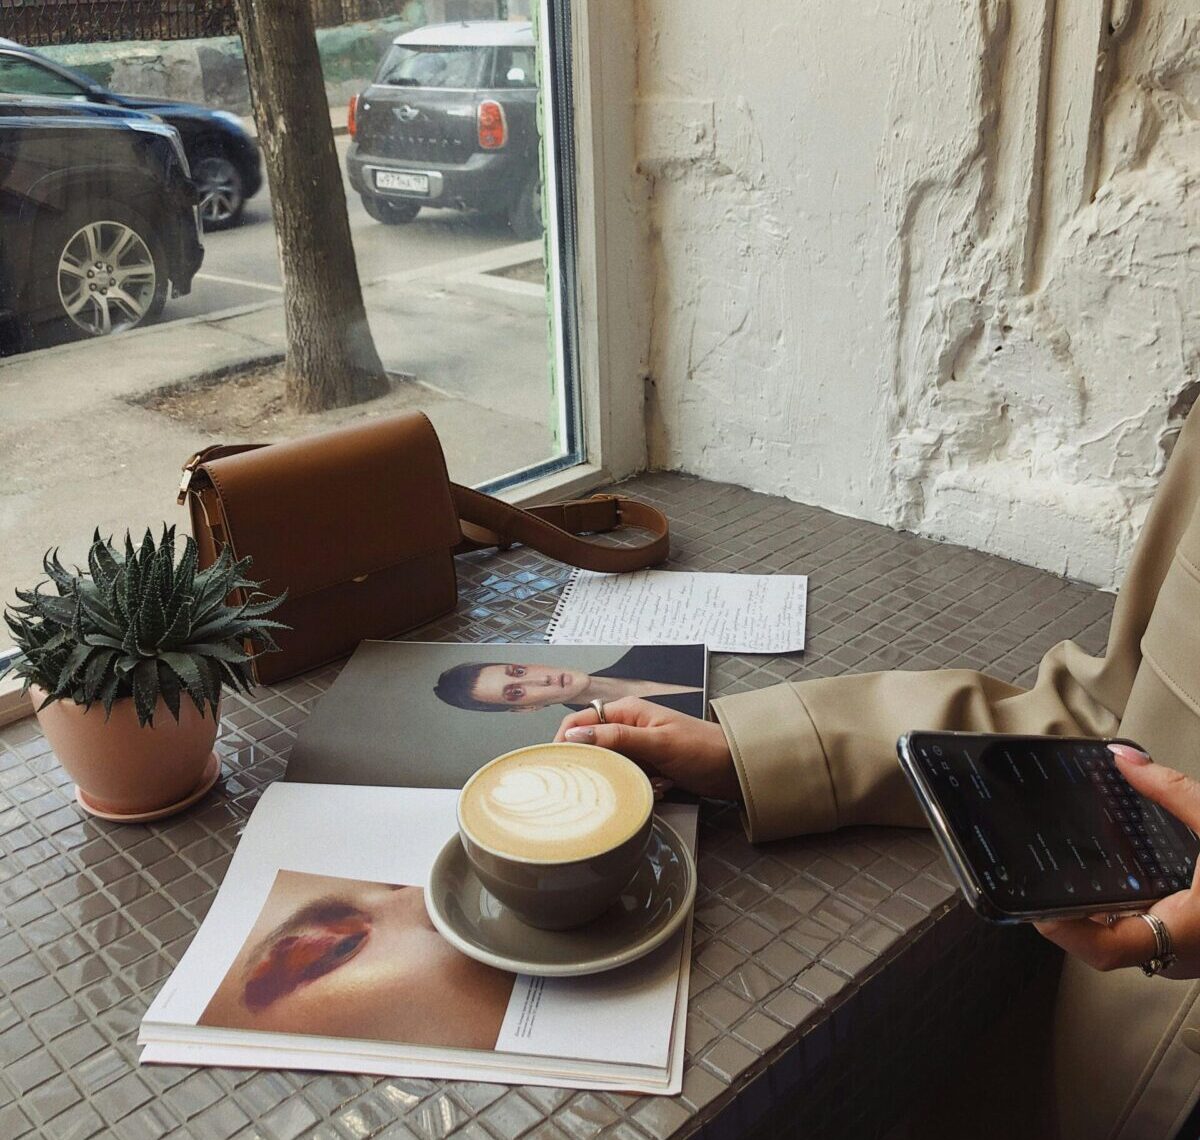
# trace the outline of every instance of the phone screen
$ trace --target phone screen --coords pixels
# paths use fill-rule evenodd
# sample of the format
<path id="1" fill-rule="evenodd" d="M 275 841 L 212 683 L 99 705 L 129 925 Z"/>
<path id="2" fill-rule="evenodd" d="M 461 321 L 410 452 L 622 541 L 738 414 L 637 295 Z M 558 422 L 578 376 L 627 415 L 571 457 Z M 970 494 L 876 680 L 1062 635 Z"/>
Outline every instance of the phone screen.
<path id="1" fill-rule="evenodd" d="M 1104 742 L 1056 738 L 918 733 L 910 735 L 910 750 L 925 776 L 928 790 L 942 811 L 981 888 L 998 909 L 1009 912 L 1052 910 L 1096 902 L 1098 906 L 1158 898 L 1189 886 L 1200 842 L 1187 826 L 1136 792 L 1123 778 Z"/>

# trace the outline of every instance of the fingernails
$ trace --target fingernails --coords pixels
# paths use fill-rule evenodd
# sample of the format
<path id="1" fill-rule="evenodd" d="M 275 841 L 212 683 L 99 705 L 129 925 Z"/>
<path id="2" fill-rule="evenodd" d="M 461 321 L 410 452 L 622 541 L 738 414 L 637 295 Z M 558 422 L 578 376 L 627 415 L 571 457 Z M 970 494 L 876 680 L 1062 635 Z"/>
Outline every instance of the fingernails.
<path id="1" fill-rule="evenodd" d="M 1149 755 L 1137 749 L 1124 744 L 1111 743 L 1107 746 L 1110 752 L 1127 763 L 1138 766 L 1143 766 L 1152 763 Z"/>
<path id="2" fill-rule="evenodd" d="M 567 730 L 565 734 L 567 740 L 574 742 L 594 742 L 596 735 L 594 727 L 586 726 L 581 727 L 575 727 Z"/>

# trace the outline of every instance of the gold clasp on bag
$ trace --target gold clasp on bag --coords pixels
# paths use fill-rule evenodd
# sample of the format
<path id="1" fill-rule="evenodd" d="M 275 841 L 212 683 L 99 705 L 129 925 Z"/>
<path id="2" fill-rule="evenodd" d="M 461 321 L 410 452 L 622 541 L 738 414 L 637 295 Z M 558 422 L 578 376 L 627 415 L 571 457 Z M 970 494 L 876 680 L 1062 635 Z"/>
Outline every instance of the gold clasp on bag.
<path id="1" fill-rule="evenodd" d="M 198 452 L 190 457 L 183 467 L 183 473 L 177 497 L 177 505 L 183 505 L 186 500 L 195 471 L 201 461 L 202 453 Z"/>

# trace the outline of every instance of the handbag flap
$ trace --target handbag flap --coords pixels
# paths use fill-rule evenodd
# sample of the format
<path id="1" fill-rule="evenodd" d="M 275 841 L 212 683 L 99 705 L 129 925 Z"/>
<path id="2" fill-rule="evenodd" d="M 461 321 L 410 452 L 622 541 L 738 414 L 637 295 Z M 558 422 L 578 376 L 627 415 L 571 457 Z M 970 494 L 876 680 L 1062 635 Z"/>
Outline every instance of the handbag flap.
<path id="1" fill-rule="evenodd" d="M 422 413 L 409 413 L 362 425 L 349 426 L 311 437 L 256 448 L 202 463 L 198 470 L 207 476 L 220 500 L 228 543 L 237 557 L 253 557 L 250 575 L 272 593 L 288 590 L 293 599 L 440 550 L 450 551 L 462 538 L 440 442 L 430 421 Z"/>

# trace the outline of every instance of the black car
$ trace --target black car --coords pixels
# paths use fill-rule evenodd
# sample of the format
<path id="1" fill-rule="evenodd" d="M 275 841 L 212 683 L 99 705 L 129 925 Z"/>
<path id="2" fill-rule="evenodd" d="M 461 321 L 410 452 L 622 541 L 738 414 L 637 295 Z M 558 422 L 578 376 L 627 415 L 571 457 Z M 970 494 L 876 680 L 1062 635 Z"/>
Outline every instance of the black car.
<path id="1" fill-rule="evenodd" d="M 247 131 L 241 119 L 232 113 L 179 102 L 114 93 L 78 72 L 62 66 L 39 53 L 9 40 L 0 39 L 0 94 L 74 99 L 106 106 L 145 111 L 163 119 L 179 132 L 191 167 L 191 173 L 201 192 L 200 213 L 205 229 L 222 229 L 240 221 L 246 201 L 257 193 L 262 185 L 261 159 L 256 141 Z"/>
<path id="2" fill-rule="evenodd" d="M 28 348 L 60 340 L 64 331 L 73 335 L 102 335 L 147 323 L 160 314 L 169 295 L 186 295 L 203 258 L 195 187 L 188 176 L 187 162 L 178 133 L 158 118 L 135 111 L 59 100 L 0 98 L 0 310 L 16 320 L 19 335 L 4 338 Z"/>
<path id="3" fill-rule="evenodd" d="M 412 221 L 424 205 L 478 210 L 506 218 L 517 237 L 529 240 L 542 231 L 535 39 L 529 22 L 478 21 L 428 26 L 397 36 L 382 61 L 371 87 L 351 101 L 347 174 L 370 216 L 390 224 Z"/>

